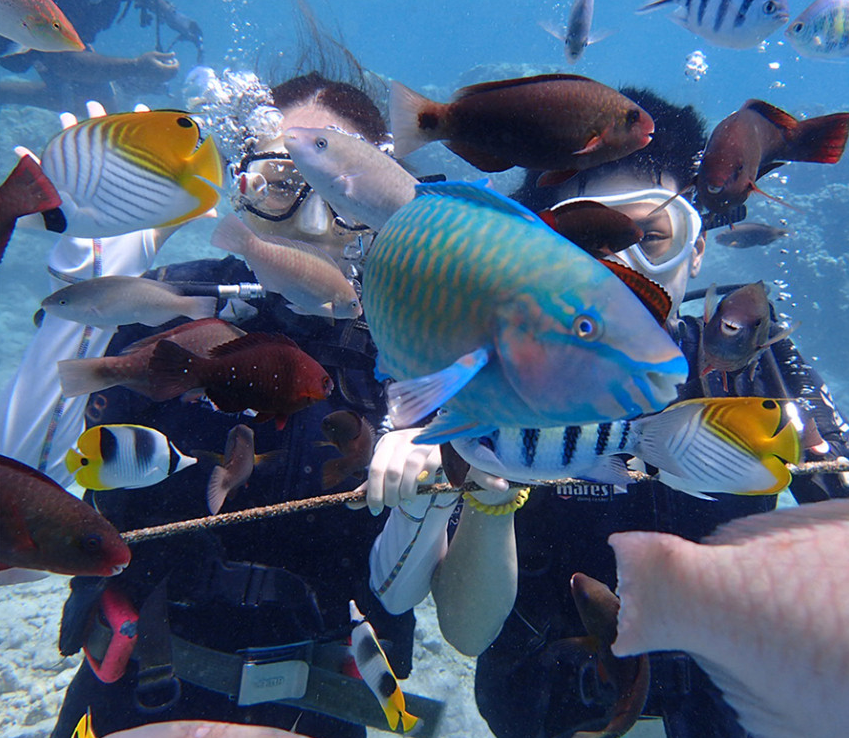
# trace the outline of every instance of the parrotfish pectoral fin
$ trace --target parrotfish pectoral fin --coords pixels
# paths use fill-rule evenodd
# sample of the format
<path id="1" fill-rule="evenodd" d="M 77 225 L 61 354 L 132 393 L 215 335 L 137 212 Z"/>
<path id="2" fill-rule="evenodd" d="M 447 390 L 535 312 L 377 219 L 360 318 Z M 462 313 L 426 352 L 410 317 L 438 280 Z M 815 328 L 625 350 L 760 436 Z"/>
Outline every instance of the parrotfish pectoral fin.
<path id="1" fill-rule="evenodd" d="M 495 426 L 482 425 L 475 421 L 471 420 L 456 412 L 444 412 L 438 416 L 417 436 L 413 440 L 413 444 L 440 444 L 460 438 L 475 438 L 484 436 L 496 430 Z"/>
<path id="2" fill-rule="evenodd" d="M 604 144 L 604 134 L 601 135 L 593 136 L 582 149 L 573 152 L 573 155 L 581 155 L 591 153 L 601 148 Z"/>
<path id="3" fill-rule="evenodd" d="M 409 426 L 439 408 L 460 391 L 489 361 L 489 350 L 480 348 L 461 357 L 450 366 L 434 374 L 390 384 L 387 389 L 387 398 L 390 418 L 395 426 L 401 428 Z"/>
<path id="4" fill-rule="evenodd" d="M 505 213 L 517 216 L 532 222 L 538 222 L 543 225 L 538 216 L 526 207 L 486 186 L 487 179 L 475 182 L 461 182 L 455 181 L 422 183 L 415 186 L 417 197 L 429 195 L 454 198 L 478 203 Z"/>

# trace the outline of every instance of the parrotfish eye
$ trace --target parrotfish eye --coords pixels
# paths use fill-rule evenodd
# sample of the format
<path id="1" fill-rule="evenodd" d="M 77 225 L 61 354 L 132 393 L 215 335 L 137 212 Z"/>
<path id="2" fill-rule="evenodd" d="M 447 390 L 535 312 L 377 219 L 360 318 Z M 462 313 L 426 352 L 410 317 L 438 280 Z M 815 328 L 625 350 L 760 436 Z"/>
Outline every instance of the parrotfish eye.
<path id="1" fill-rule="evenodd" d="M 764 409 L 771 410 L 775 409 L 777 406 L 776 402 L 772 400 L 765 400 L 762 402 L 762 406 Z"/>
<path id="2" fill-rule="evenodd" d="M 315 141 L 315 147 L 320 150 L 325 149 L 328 143 L 326 138 L 322 137 L 318 137 Z"/>
<path id="3" fill-rule="evenodd" d="M 792 33 L 797 34 L 801 33 L 804 28 L 804 23 L 800 22 L 797 22 L 791 25 L 790 30 Z"/>
<path id="4" fill-rule="evenodd" d="M 778 7 L 776 3 L 772 0 L 767 0 L 763 6 L 763 12 L 767 15 L 772 15 L 777 11 Z"/>
<path id="5" fill-rule="evenodd" d="M 322 381 L 322 385 L 324 390 L 328 391 L 328 392 L 332 390 L 333 384 L 331 379 L 329 376 L 325 376 Z"/>
<path id="6" fill-rule="evenodd" d="M 599 336 L 601 331 L 596 321 L 592 317 L 585 315 L 579 315 L 574 320 L 572 326 L 575 335 L 586 340 L 595 340 Z"/>
<path id="7" fill-rule="evenodd" d="M 99 552 L 102 547 L 102 539 L 100 535 L 93 533 L 83 536 L 80 542 L 80 547 L 84 552 L 93 554 Z"/>
<path id="8" fill-rule="evenodd" d="M 177 119 L 177 123 L 180 127 L 187 128 L 191 128 L 195 126 L 194 121 L 190 118 L 182 116 Z"/>
<path id="9" fill-rule="evenodd" d="M 54 29 L 59 30 L 60 30 L 61 26 L 58 22 L 54 21 L 52 25 L 53 25 Z"/>

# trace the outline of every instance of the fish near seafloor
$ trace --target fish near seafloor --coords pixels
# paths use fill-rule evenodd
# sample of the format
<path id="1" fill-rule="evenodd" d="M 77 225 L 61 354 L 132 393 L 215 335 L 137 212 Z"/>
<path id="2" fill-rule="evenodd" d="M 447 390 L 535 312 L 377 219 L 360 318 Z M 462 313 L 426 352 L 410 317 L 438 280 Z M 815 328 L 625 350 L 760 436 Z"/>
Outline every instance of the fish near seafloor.
<path id="1" fill-rule="evenodd" d="M 612 420 L 660 410 L 676 397 L 676 386 L 687 376 L 687 363 L 677 346 L 641 303 L 638 297 L 604 265 L 550 229 L 541 219 L 517 203 L 477 183 L 419 184 L 416 199 L 399 210 L 383 227 L 370 251 L 364 272 L 363 304 L 378 351 L 380 370 L 399 381 L 389 387 L 390 414 L 397 426 L 409 425 L 445 404 L 454 425 L 426 442 L 440 443 L 461 435 L 480 435 L 497 426 L 541 427 Z"/>
<path id="2" fill-rule="evenodd" d="M 321 430 L 327 441 L 323 442 L 316 442 L 316 445 L 333 445 L 343 456 L 327 460 L 322 466 L 322 489 L 326 490 L 336 486 L 350 476 L 360 473 L 367 467 L 372 457 L 375 440 L 375 432 L 366 419 L 353 411 L 339 410 L 329 414 L 322 419 Z"/>
<path id="3" fill-rule="evenodd" d="M 0 456 L 0 564 L 0 568 L 20 567 L 68 575 L 111 576 L 120 573 L 130 561 L 130 551 L 115 528 L 89 505 L 66 491 L 44 474 L 11 458 Z"/>
<path id="4" fill-rule="evenodd" d="M 215 318 L 206 318 L 188 322 L 133 343 L 125 347 L 119 355 L 62 360 L 57 363 L 58 372 L 63 394 L 67 397 L 86 395 L 119 385 L 159 402 L 171 399 L 175 396 L 163 392 L 149 380 L 149 361 L 159 340 L 169 340 L 199 356 L 207 357 L 212 348 L 247 334 L 228 322 Z"/>
<path id="5" fill-rule="evenodd" d="M 487 172 L 503 171 L 515 166 L 545 171 L 538 184 L 555 184 L 578 171 L 620 158 L 647 145 L 654 130 L 654 121 L 641 107 L 615 90 L 591 79 L 575 75 L 555 74 L 483 83 L 461 89 L 450 104 L 433 102 L 393 80 L 390 90 L 390 116 L 396 156 L 403 157 L 430 141 L 443 140 L 449 149 L 477 168 Z"/>
<path id="6" fill-rule="evenodd" d="M 158 430 L 139 425 L 125 424 L 111 424 L 92 427 L 83 432 L 77 440 L 75 448 L 68 449 L 65 460 L 66 467 L 80 485 L 88 489 L 101 490 L 120 488 L 142 488 L 157 484 L 173 474 L 197 462 L 197 459 L 184 455 Z"/>
<path id="7" fill-rule="evenodd" d="M 654 10 L 675 1 L 679 5 L 670 18 L 679 25 L 717 46 L 739 49 L 749 48 L 757 45 L 786 22 L 789 17 L 788 6 L 784 0 L 711 0 L 696 2 L 689 0 L 656 0 L 640 8 L 637 12 Z"/>
<path id="8" fill-rule="evenodd" d="M 217 204 L 223 180 L 222 162 L 212 137 L 201 142 L 199 125 L 186 112 L 159 110 L 116 114 L 85 120 L 63 131 L 48 142 L 41 157 L 41 167 L 62 197 L 62 206 L 41 216 L 29 216 L 20 221 L 21 225 L 54 231 L 63 235 L 87 238 L 114 236 L 144 229 L 179 225 L 204 214 Z"/>
<path id="9" fill-rule="evenodd" d="M 349 319 L 357 318 L 363 312 L 355 290 L 332 258 L 320 248 L 308 243 L 265 234 L 261 236 L 255 233 L 234 214 L 229 214 L 218 225 L 212 235 L 211 244 L 215 247 L 241 254 L 266 290 L 276 292 L 291 302 L 286 306 L 297 314 Z"/>
<path id="10" fill-rule="evenodd" d="M 284 135 L 285 146 L 299 172 L 310 185 L 326 201 L 351 225 L 362 223 L 378 231 L 394 212 L 414 198 L 417 179 L 407 171 L 393 158 L 365 139 L 336 130 L 313 128 L 288 128 Z"/>
<path id="11" fill-rule="evenodd" d="M 197 319 L 212 317 L 216 311 L 217 297 L 185 296 L 179 288 L 170 284 L 147 278 L 116 275 L 107 275 L 74 283 L 57 290 L 42 301 L 41 306 L 46 312 L 63 319 L 98 327 L 108 327 L 138 323 L 153 327 L 182 316 Z"/>
<path id="12" fill-rule="evenodd" d="M 799 55 L 817 59 L 842 59 L 849 56 L 849 0 L 815 0 L 785 29 L 785 36 Z"/>
<path id="13" fill-rule="evenodd" d="M 14 230 L 17 219 L 23 216 L 56 208 L 61 204 L 61 199 L 55 188 L 32 157 L 27 155 L 21 158 L 16 166 L 0 186 L 0 261 L 2 261 L 6 248 Z"/>
<path id="14" fill-rule="evenodd" d="M 17 47 L 5 53 L 5 55 L 24 52 L 30 49 L 47 52 L 68 51 L 83 51 L 85 47 L 76 30 L 58 6 L 51 0 L 1 0 L 0 5 L 0 35 L 15 42 Z"/>
<path id="15" fill-rule="evenodd" d="M 828 738 L 845 734 L 849 722 L 849 610 L 849 568 L 844 565 L 849 534 L 849 500 L 834 499 L 741 518 L 721 526 L 700 545 L 669 534 L 649 532 L 616 533 L 608 539 L 616 555 L 619 599 L 618 635 L 611 650 L 619 657 L 655 651 L 682 650 L 689 653 L 722 691 L 724 700 L 734 709 L 744 730 L 761 738 Z"/>
<path id="16" fill-rule="evenodd" d="M 450 444 L 468 463 L 485 472 L 523 484 L 571 477 L 624 486 L 632 482 L 620 454 L 632 455 L 659 469 L 658 479 L 673 488 L 701 497 L 710 492 L 741 494 L 774 494 L 787 486 L 792 478 L 783 462 L 799 463 L 799 436 L 777 401 L 761 398 L 699 398 L 673 404 L 660 413 L 628 421 L 559 428 L 501 428 L 483 437 L 454 439 Z"/>
<path id="17" fill-rule="evenodd" d="M 711 133 L 696 177 L 696 187 L 700 206 L 712 212 L 724 212 L 744 203 L 752 191 L 761 192 L 754 183 L 762 176 L 788 161 L 798 161 L 833 164 L 839 161 L 843 153 L 849 133 L 849 113 L 837 113 L 799 121 L 788 113 L 761 100 L 749 99 L 739 110 L 722 120 Z"/>

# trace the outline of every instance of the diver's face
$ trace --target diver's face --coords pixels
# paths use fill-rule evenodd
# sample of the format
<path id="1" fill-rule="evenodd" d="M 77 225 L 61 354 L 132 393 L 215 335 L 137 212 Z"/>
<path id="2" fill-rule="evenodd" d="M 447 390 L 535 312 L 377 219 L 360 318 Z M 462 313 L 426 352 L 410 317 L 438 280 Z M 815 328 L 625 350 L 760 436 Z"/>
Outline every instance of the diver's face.
<path id="1" fill-rule="evenodd" d="M 239 185 L 241 205 L 250 207 L 241 211 L 240 216 L 255 232 L 309 242 L 322 247 L 335 258 L 340 258 L 344 245 L 356 239 L 358 234 L 340 223 L 327 203 L 309 187 L 288 157 L 284 141 L 284 131 L 293 126 L 318 127 L 336 126 L 352 132 L 356 128 L 351 122 L 323 106 L 310 102 L 282 109 L 283 119 L 279 136 L 260 142 L 246 162 Z"/>

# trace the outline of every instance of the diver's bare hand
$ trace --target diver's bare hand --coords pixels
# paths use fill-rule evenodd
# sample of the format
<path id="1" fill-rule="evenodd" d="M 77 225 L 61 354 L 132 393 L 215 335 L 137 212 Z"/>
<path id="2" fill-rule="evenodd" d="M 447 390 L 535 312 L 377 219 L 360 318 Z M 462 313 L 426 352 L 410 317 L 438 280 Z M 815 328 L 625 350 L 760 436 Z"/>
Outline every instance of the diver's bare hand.
<path id="1" fill-rule="evenodd" d="M 179 62 L 174 52 L 149 51 L 138 57 L 135 61 L 134 75 L 145 80 L 156 83 L 165 82 L 173 78 L 179 72 Z"/>

